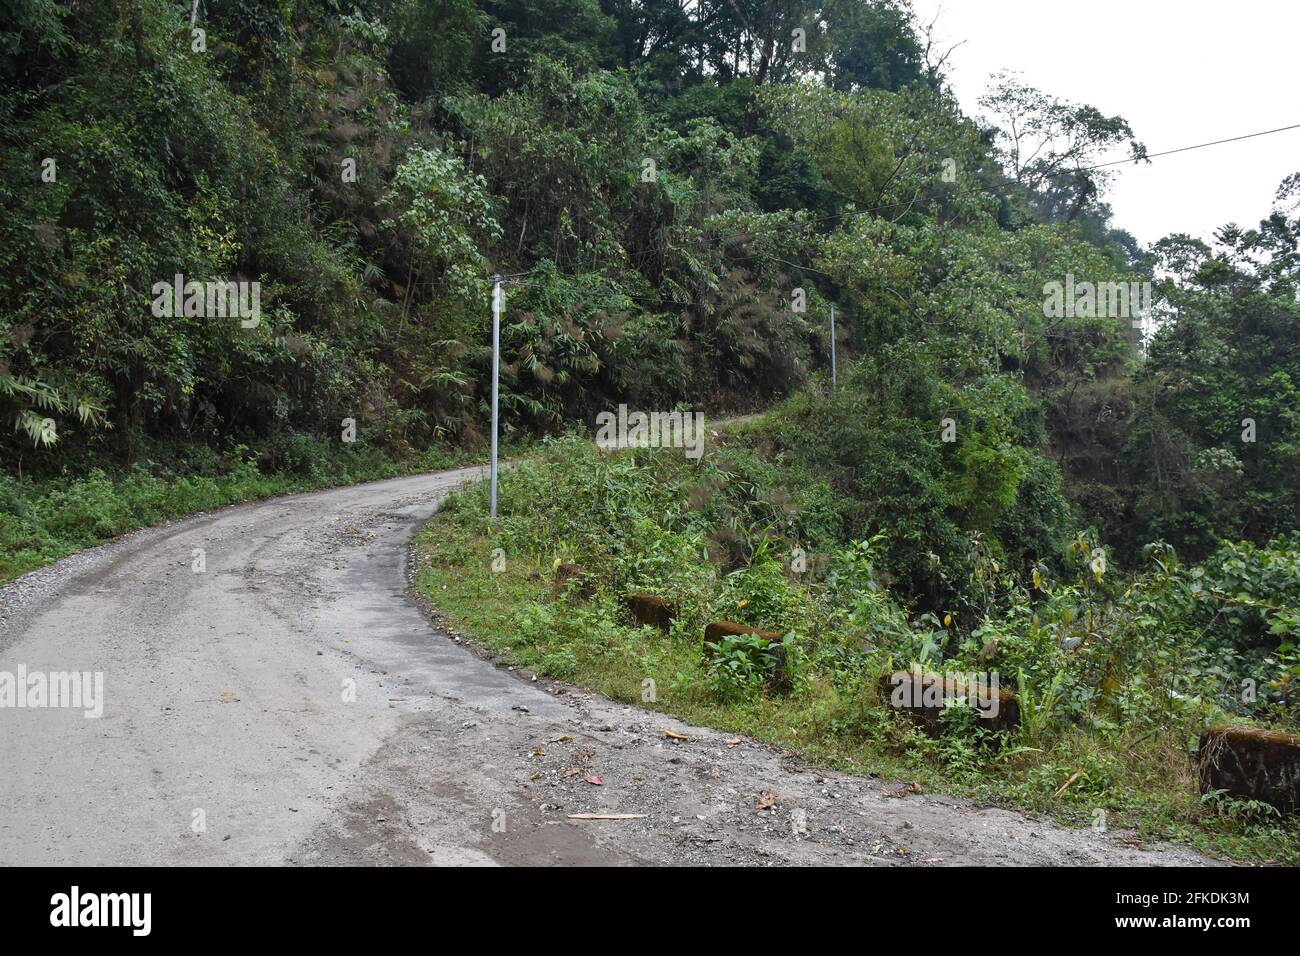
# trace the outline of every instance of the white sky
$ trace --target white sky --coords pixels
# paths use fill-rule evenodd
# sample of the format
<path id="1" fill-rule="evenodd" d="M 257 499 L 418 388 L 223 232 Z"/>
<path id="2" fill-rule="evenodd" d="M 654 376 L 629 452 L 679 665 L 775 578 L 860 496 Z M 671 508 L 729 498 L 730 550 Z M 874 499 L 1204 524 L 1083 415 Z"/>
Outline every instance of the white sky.
<path id="1" fill-rule="evenodd" d="M 918 19 L 927 24 L 942 7 L 935 35 L 951 43 L 968 40 L 950 56 L 946 69 L 953 89 L 967 115 L 979 116 L 977 102 L 991 73 L 1015 69 L 1023 82 L 1066 100 L 1091 104 L 1107 115 L 1121 114 L 1151 153 L 1300 123 L 1300 2 L 1296 0 L 974 0 L 912 0 Z M 1151 164 L 1123 165 L 1106 197 L 1114 211 L 1114 223 L 1147 244 L 1176 231 L 1208 239 L 1215 228 L 1229 222 L 1252 227 L 1269 213 L 1277 186 L 1287 174 L 1300 171 L 1300 129 L 1151 160 Z"/>

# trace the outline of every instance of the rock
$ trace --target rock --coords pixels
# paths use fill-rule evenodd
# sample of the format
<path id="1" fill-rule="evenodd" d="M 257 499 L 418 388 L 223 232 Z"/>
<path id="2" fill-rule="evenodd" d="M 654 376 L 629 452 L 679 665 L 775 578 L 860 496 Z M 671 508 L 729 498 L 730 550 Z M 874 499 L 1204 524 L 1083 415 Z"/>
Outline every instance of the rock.
<path id="1" fill-rule="evenodd" d="M 881 691 L 887 702 L 908 712 L 930 737 L 939 737 L 944 726 L 939 717 L 944 711 L 944 699 L 968 698 L 968 686 L 959 679 L 936 673 L 899 672 L 882 676 Z M 1018 701 L 1013 693 L 1005 689 L 973 684 L 969 688 L 978 698 L 977 712 L 991 730 L 1011 731 L 1018 727 L 1019 719 Z"/>
<path id="2" fill-rule="evenodd" d="M 1201 793 L 1222 790 L 1234 797 L 1268 803 L 1284 814 L 1300 813 L 1300 735 L 1248 727 L 1212 726 L 1202 734 L 1199 745 L 1198 764 Z"/>
<path id="3" fill-rule="evenodd" d="M 706 625 L 704 641 L 704 656 L 711 658 L 714 652 L 709 645 L 714 644 L 720 644 L 725 637 L 753 634 L 759 636 L 769 643 L 780 642 L 784 635 L 722 619 Z"/>
<path id="4" fill-rule="evenodd" d="M 770 694 L 787 695 L 794 689 L 788 664 L 788 647 L 779 640 L 772 642 L 769 648 L 773 661 L 769 678 L 766 688 Z"/>
<path id="5" fill-rule="evenodd" d="M 667 633 L 676 617 L 676 609 L 670 601 L 654 595 L 643 593 L 632 593 L 624 599 L 634 621 L 644 626 L 655 627 Z"/>
<path id="6" fill-rule="evenodd" d="M 594 585 L 586 571 L 581 565 L 574 563 L 560 564 L 555 573 L 554 586 L 555 593 L 562 593 L 571 588 L 584 600 L 590 599 L 594 592 Z"/>
<path id="7" fill-rule="evenodd" d="M 774 694 L 786 694 L 792 690 L 792 682 L 787 660 L 789 649 L 782 643 L 784 635 L 721 619 L 706 625 L 703 649 L 706 658 L 712 658 L 715 652 L 710 645 L 720 644 L 726 636 L 755 635 L 769 645 L 768 650 L 772 658 L 769 679 L 765 689 Z"/>

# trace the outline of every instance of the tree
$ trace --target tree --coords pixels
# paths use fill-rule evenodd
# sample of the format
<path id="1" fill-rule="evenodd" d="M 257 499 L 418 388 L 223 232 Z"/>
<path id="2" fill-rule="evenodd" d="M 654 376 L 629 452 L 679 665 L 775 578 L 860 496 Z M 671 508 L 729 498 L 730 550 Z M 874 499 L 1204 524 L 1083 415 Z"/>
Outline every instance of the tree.
<path id="1" fill-rule="evenodd" d="M 1097 202 L 1112 174 L 1094 166 L 1099 158 L 1126 144 L 1133 162 L 1146 158 L 1146 148 L 1137 140 L 1127 121 L 1119 116 L 1106 116 L 1092 106 L 1070 103 L 1044 93 L 1019 81 L 1012 73 L 995 74 L 990 88 L 978 103 L 992 115 L 989 130 L 999 156 L 1015 183 L 1031 196 L 1049 193 L 1046 206 L 1059 205 L 1050 194 L 1064 192 L 1072 198 L 1058 221 L 1072 222 L 1088 204 Z"/>

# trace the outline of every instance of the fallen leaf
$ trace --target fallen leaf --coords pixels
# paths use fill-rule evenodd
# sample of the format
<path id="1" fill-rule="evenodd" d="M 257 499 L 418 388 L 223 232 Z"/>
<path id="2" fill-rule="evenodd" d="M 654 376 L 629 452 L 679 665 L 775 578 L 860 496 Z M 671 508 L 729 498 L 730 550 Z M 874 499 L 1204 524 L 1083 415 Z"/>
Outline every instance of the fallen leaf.
<path id="1" fill-rule="evenodd" d="M 643 819 L 647 818 L 647 814 L 602 814 L 581 813 L 567 815 L 567 819 L 582 820 L 622 820 Z"/>
<path id="2" fill-rule="evenodd" d="M 675 740 L 688 741 L 690 737 L 678 734 L 670 730 L 665 730 L 665 737 Z"/>
<path id="3" fill-rule="evenodd" d="M 724 741 L 725 744 L 729 746 L 735 746 L 740 744 L 741 740 L 738 738 L 732 738 Z"/>
<path id="4" fill-rule="evenodd" d="M 567 734 L 565 735 L 559 735 L 548 740 L 547 742 L 552 744 L 557 743 L 569 742 L 572 738 Z"/>
<path id="5" fill-rule="evenodd" d="M 777 795 L 769 792 L 764 792 L 755 806 L 755 811 L 761 811 L 775 806 L 778 801 Z"/>
<path id="6" fill-rule="evenodd" d="M 586 781 L 589 784 L 598 786 L 603 785 L 603 780 L 599 776 L 593 775 L 587 778 Z"/>

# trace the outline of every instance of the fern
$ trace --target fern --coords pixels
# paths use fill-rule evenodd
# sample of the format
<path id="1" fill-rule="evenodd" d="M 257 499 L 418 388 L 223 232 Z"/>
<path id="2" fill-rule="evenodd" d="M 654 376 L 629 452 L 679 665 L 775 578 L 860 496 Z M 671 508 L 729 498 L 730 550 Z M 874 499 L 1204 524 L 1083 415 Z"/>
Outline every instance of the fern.
<path id="1" fill-rule="evenodd" d="M 109 427 L 104 408 L 96 402 L 40 379 L 0 371 L 0 393 L 11 400 L 15 407 L 13 411 L 14 431 L 26 434 L 37 448 L 54 446 L 59 438 L 57 423 L 50 415 L 72 413 L 83 425 L 95 427 Z"/>
<path id="2" fill-rule="evenodd" d="M 1020 711 L 1020 736 L 1024 745 L 1029 748 L 1040 742 L 1052 720 L 1060 694 L 1060 687 L 1065 674 L 1065 668 L 1057 671 L 1046 691 L 1037 697 L 1023 669 L 1019 670 L 1017 695 Z"/>

